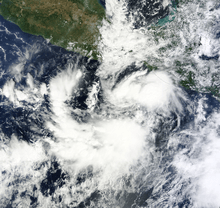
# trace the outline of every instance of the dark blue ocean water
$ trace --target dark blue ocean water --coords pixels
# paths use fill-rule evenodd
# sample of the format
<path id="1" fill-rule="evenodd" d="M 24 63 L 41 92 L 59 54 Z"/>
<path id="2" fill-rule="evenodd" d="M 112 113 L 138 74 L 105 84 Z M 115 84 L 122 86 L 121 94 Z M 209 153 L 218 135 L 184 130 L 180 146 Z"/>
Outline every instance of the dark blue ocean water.
<path id="1" fill-rule="evenodd" d="M 105 0 L 98 0 L 99 2 L 103 7 L 104 9 L 105 7 Z"/>
<path id="2" fill-rule="evenodd" d="M 7 185 L 1 187 L 9 187 L 10 191 L 7 197 L 1 196 L 0 207 L 15 207 L 19 205 L 19 201 L 28 201 L 29 205 L 26 207 L 39 207 L 43 197 L 49 201 L 56 207 L 75 207 L 79 208 L 88 207 L 96 207 L 99 201 L 105 202 L 102 207 L 111 207 L 111 201 L 106 194 L 111 195 L 118 203 L 120 208 L 149 207 L 155 207 L 149 203 L 153 201 L 163 202 L 162 207 L 166 204 L 166 199 L 162 199 L 175 185 L 173 182 L 177 176 L 177 171 L 172 162 L 174 156 L 171 154 L 176 151 L 185 151 L 184 155 L 188 155 L 192 148 L 188 142 L 192 136 L 186 133 L 182 136 L 176 148 L 168 147 L 169 139 L 171 135 L 181 135 L 181 132 L 187 132 L 195 124 L 195 120 L 198 113 L 197 109 L 201 98 L 205 100 L 204 109 L 204 121 L 201 125 L 206 125 L 208 119 L 212 113 L 217 112 L 220 107 L 219 102 L 210 94 L 206 94 L 182 88 L 187 97 L 187 101 L 182 100 L 182 104 L 184 108 L 183 113 L 179 115 L 173 112 L 166 117 L 162 114 L 158 113 L 155 120 L 156 126 L 152 128 L 152 134 L 156 134 L 154 143 L 157 154 L 161 154 L 161 159 L 157 168 L 160 169 L 161 178 L 165 176 L 166 180 L 157 183 L 161 184 L 156 187 L 153 179 L 158 180 L 152 173 L 152 180 L 145 182 L 140 175 L 139 181 L 134 181 L 139 185 L 136 192 L 129 191 L 132 179 L 128 177 L 125 184 L 125 191 L 114 193 L 114 189 L 106 193 L 96 190 L 89 192 L 86 198 L 83 194 L 88 188 L 85 184 L 90 181 L 96 175 L 91 167 L 78 174 L 75 181 L 71 181 L 71 175 L 62 169 L 62 163 L 59 159 L 52 155 L 48 156 L 47 160 L 37 165 L 35 170 L 45 174 L 36 184 L 29 185 L 28 177 L 33 177 L 30 173 L 25 179 L 16 174 L 16 171 L 10 173 L 10 169 L 2 171 L 2 175 L 6 175 L 10 179 Z M 45 149 L 45 154 L 49 155 L 50 148 L 45 138 L 49 138 L 56 143 L 56 139 L 52 132 L 45 128 L 45 118 L 49 121 L 56 123 L 50 118 L 51 108 L 51 102 L 48 94 L 43 96 L 43 101 L 36 107 L 37 100 L 35 103 L 26 99 L 20 101 L 22 105 L 17 105 L 10 100 L 10 96 L 6 96 L 2 93 L 4 87 L 8 81 L 12 80 L 16 89 L 25 91 L 28 85 L 27 81 L 29 74 L 33 77 L 36 88 L 39 88 L 43 84 L 48 87 L 51 80 L 65 70 L 68 64 L 75 64 L 79 68 L 83 68 L 84 78 L 80 84 L 79 89 L 67 103 L 74 112 L 84 112 L 84 114 L 72 114 L 71 117 L 81 124 L 88 124 L 93 116 L 85 111 L 89 109 L 86 101 L 93 85 L 100 82 L 100 78 L 97 76 L 96 72 L 101 63 L 51 44 L 41 36 L 36 36 L 22 32 L 19 27 L 0 16 L 0 86 L 1 90 L 0 101 L 0 128 L 1 130 L 0 147 L 5 148 L 14 135 L 16 136 L 19 141 L 23 141 L 29 145 L 38 142 L 39 138 L 43 138 L 43 145 Z M 117 118 L 117 113 L 110 104 L 106 109 L 99 106 L 107 105 L 102 92 L 102 85 L 97 97 L 98 101 L 95 107 L 96 114 L 107 118 L 111 117 L 110 113 Z M 181 184 L 178 194 L 179 198 L 169 207 L 193 207 L 193 203 L 190 196 L 183 192 L 190 183 L 190 179 L 185 184 Z M 70 200 L 68 205 L 64 203 L 65 194 L 69 194 L 68 190 L 72 190 L 73 186 L 77 189 L 75 193 L 85 197 L 78 198 L 77 205 L 72 205 L 76 202 Z M 141 69 L 132 64 L 119 75 L 116 84 L 120 83 L 128 75 L 134 73 Z M 152 21 L 156 18 L 162 18 L 167 15 L 167 10 L 163 11 L 161 9 L 161 13 L 156 16 L 152 16 Z M 139 27 L 148 18 L 150 18 L 150 13 L 146 14 L 136 26 Z M 209 61 L 218 59 L 218 56 L 213 57 L 201 56 L 201 59 Z M 138 6 L 134 1 L 129 1 L 129 6 L 133 9 Z M 141 13 L 145 12 L 146 8 L 139 5 Z M 63 187 L 67 187 L 63 195 L 59 192 Z M 26 184 L 27 190 L 19 191 L 24 184 Z M 100 4 L 105 8 L 105 2 L 100 0 Z M 122 116 L 127 115 L 125 110 Z M 1 185 L 7 179 L 3 179 Z M 151 160 L 154 161 L 153 155 Z M 161 8 L 158 3 L 158 8 Z"/>

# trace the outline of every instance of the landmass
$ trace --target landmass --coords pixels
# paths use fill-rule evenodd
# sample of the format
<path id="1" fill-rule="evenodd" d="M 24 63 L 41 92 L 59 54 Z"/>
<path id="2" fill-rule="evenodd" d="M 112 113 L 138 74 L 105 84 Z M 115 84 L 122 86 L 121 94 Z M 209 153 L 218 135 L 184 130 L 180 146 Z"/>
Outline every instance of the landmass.
<path id="1" fill-rule="evenodd" d="M 70 50 L 80 53 L 80 54 L 97 60 L 100 56 L 100 55 L 97 49 L 97 43 L 100 36 L 98 28 L 101 24 L 102 20 L 105 16 L 105 10 L 98 0 L 23 0 L 0 0 L 0 13 L 4 18 L 17 24 L 21 29 L 23 31 L 31 34 L 43 36 L 45 39 L 49 39 L 51 43 L 64 48 Z"/>
<path id="2" fill-rule="evenodd" d="M 49 40 L 53 44 L 75 52 L 77 52 L 84 56 L 97 60 L 101 60 L 101 55 L 98 49 L 98 42 L 100 39 L 99 26 L 101 26 L 102 21 L 105 16 L 104 0 L 25 0 L 0 0 L 0 14 L 6 19 L 16 24 L 25 32 L 36 35 L 40 35 Z M 218 76 L 212 78 L 212 85 L 208 86 L 202 86 L 198 89 L 198 85 L 195 80 L 196 75 L 194 71 L 188 71 L 188 67 L 195 65 L 194 63 L 182 63 L 181 60 L 176 60 L 174 64 L 177 72 L 181 77 L 180 85 L 187 89 L 212 93 L 215 97 L 220 98 L 220 89 L 214 83 L 218 80 Z M 183 1 L 181 0 L 172 0 L 172 11 L 164 17 L 158 20 L 158 22 L 150 27 L 154 33 L 156 42 L 158 38 L 166 38 L 165 25 L 174 20 L 177 9 Z M 185 54 L 190 54 L 196 47 L 198 43 L 194 43 L 185 49 Z M 152 65 L 146 61 L 144 61 L 144 65 L 150 70 L 157 70 L 157 66 Z M 175 41 L 173 41 L 170 46 L 161 48 L 161 53 L 167 53 L 169 48 L 175 46 Z M 201 60 L 218 59 L 218 57 L 211 57 L 201 56 Z M 173 39 L 174 35 L 173 34 L 169 39 Z"/>

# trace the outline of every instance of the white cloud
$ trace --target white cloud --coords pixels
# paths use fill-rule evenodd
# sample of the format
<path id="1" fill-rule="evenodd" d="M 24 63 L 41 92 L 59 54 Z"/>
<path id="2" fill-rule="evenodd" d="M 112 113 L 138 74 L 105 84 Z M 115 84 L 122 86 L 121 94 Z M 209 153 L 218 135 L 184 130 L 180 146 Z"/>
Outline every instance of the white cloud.
<path id="1" fill-rule="evenodd" d="M 168 73 L 161 71 L 153 71 L 148 74 L 145 72 L 136 72 L 132 74 L 129 78 L 127 78 L 117 85 L 114 90 L 110 91 L 108 90 L 107 96 L 111 102 L 117 105 L 125 105 L 139 104 L 146 107 L 150 111 L 159 110 L 168 111 L 177 111 L 182 112 L 182 105 L 180 101 L 180 96 L 184 100 L 186 99 L 183 92 L 177 87 L 176 87 Z"/>

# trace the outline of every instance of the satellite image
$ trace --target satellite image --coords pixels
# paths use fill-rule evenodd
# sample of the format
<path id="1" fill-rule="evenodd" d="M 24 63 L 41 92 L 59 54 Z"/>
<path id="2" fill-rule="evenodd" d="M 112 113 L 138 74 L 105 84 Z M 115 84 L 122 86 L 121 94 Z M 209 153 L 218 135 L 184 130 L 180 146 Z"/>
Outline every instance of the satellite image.
<path id="1" fill-rule="evenodd" d="M 220 208 L 220 45 L 220 0 L 0 0 L 0 208 Z"/>

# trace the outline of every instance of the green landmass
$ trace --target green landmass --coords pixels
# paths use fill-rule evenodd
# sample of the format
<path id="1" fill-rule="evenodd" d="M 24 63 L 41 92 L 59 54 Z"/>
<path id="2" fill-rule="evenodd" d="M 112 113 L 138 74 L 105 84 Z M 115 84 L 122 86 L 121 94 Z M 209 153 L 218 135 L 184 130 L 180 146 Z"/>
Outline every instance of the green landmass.
<path id="1" fill-rule="evenodd" d="M 105 16 L 105 9 L 99 4 L 98 0 L 27 0 L 0 0 L 0 14 L 6 19 L 15 23 L 25 32 L 36 35 L 41 35 L 46 39 L 50 39 L 51 43 L 73 51 L 78 52 L 82 55 L 96 59 L 98 59 L 100 55 L 97 49 L 97 43 L 100 36 L 98 27 Z"/>
<path id="2" fill-rule="evenodd" d="M 217 74 L 212 74 L 210 78 L 211 78 L 210 84 L 207 86 L 202 86 L 198 81 L 197 76 L 200 76 L 200 72 L 202 76 L 206 78 L 207 74 L 202 74 L 196 64 L 186 58 L 188 56 L 195 52 L 195 50 L 201 43 L 195 40 L 195 42 L 189 42 L 187 46 L 185 46 L 184 51 L 184 55 L 178 58 L 174 61 L 173 68 L 180 78 L 179 85 L 186 89 L 194 90 L 198 92 L 206 93 L 210 93 L 216 98 L 220 101 L 220 90 L 218 81 L 220 76 Z M 154 38 L 155 43 L 159 43 L 160 40 L 171 40 L 167 45 L 160 47 L 158 51 L 161 55 L 164 54 L 169 54 L 171 48 L 175 48 L 178 44 L 178 37 L 173 33 L 171 28 L 166 26 L 175 19 L 175 16 L 178 11 L 178 9 L 181 5 L 181 4 L 190 2 L 190 0 L 171 0 L 172 4 L 170 9 L 170 14 L 163 18 L 159 20 L 156 24 L 152 24 L 148 29 L 152 34 Z M 148 71 L 158 70 L 161 66 L 160 60 L 157 60 L 159 64 L 153 65 L 157 61 L 153 62 L 149 60 L 147 61 L 143 61 L 144 66 L 147 67 Z M 208 68 L 206 73 L 209 73 Z"/>

